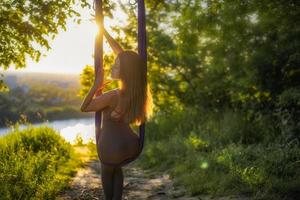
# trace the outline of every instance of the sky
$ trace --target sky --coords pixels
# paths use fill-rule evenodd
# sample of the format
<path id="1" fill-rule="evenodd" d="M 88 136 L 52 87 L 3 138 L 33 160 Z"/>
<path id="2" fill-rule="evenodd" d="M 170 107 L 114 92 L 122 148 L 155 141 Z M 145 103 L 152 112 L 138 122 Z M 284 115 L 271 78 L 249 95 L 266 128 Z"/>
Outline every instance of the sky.
<path id="1" fill-rule="evenodd" d="M 83 9 L 79 7 L 75 9 L 77 9 L 82 16 L 82 22 L 79 24 L 77 24 L 70 19 L 67 23 L 67 31 L 61 30 L 54 40 L 50 40 L 50 44 L 51 48 L 49 51 L 45 51 L 46 57 L 41 57 L 39 62 L 37 63 L 33 61 L 28 57 L 27 61 L 26 68 L 19 69 L 17 70 L 13 67 L 6 71 L 23 72 L 41 72 L 54 73 L 77 74 L 81 73 L 83 69 L 86 65 L 93 65 L 94 62 L 92 57 L 94 49 L 94 44 L 95 36 L 97 32 L 97 27 L 95 23 L 90 21 L 91 16 L 90 15 L 94 13 L 95 10 L 87 8 Z M 127 16 L 118 7 L 112 20 L 107 17 L 105 17 L 104 25 L 109 31 L 109 27 L 123 22 L 115 19 L 121 19 L 126 20 Z M 104 52 L 112 52 L 108 44 L 104 38 Z M 110 32 L 112 36 L 115 36 L 114 32 Z M 91 0 L 88 1 L 92 4 Z"/>

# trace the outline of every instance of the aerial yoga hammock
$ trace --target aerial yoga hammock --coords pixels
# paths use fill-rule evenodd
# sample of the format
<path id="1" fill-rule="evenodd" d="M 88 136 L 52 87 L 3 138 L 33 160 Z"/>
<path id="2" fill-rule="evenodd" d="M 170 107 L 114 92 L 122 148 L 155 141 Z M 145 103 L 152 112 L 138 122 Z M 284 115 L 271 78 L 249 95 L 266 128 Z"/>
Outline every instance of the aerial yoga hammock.
<path id="1" fill-rule="evenodd" d="M 94 54 L 94 63 L 95 73 L 99 67 L 103 68 L 103 23 L 103 4 L 102 0 L 95 0 L 95 11 L 96 21 L 100 29 L 95 41 Z M 138 6 L 138 53 L 144 60 L 146 64 L 147 61 L 146 32 L 145 9 L 144 0 L 137 0 Z M 137 154 L 118 163 L 111 163 L 102 161 L 98 154 L 99 158 L 103 164 L 114 167 L 121 167 L 129 163 L 137 158 L 143 150 L 145 134 L 145 123 L 142 123 L 139 127 L 139 150 Z M 96 140 L 97 150 L 99 147 L 99 140 L 101 133 L 102 110 L 95 112 L 95 128 Z M 100 90 L 100 93 L 97 93 L 96 96 L 102 95 Z"/>

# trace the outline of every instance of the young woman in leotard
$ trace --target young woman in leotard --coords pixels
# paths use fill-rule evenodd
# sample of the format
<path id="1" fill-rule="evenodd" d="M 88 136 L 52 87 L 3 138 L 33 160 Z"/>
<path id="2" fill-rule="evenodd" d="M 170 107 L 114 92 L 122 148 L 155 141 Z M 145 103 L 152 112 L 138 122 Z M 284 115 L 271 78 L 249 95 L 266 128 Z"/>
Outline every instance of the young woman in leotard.
<path id="1" fill-rule="evenodd" d="M 81 108 L 81 112 L 89 112 L 102 111 L 103 116 L 102 121 L 101 134 L 99 138 L 99 145 L 98 154 L 102 160 L 115 163 L 124 160 L 125 157 L 133 157 L 138 151 L 138 135 L 131 129 L 130 124 L 140 125 L 148 120 L 152 114 L 153 103 L 149 85 L 147 83 L 146 65 L 141 58 L 136 52 L 128 50 L 124 51 L 121 47 L 109 34 L 105 29 L 104 35 L 114 52 L 117 56 L 111 70 L 111 78 L 120 81 L 120 87 L 106 92 L 94 98 L 95 93 L 103 86 L 103 69 L 99 69 L 96 73 L 95 81 L 93 85 L 82 103 Z M 106 165 L 101 162 L 101 178 L 105 196 L 105 200 L 121 200 L 123 191 L 123 173 L 121 167 L 114 167 Z M 133 146 L 127 146 L 130 142 Z"/>

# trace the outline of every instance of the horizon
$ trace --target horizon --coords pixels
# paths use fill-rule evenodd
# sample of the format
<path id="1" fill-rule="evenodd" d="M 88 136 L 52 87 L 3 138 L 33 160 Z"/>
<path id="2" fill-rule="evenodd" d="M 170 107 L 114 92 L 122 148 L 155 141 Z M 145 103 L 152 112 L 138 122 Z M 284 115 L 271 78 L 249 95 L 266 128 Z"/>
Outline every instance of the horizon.
<path id="1" fill-rule="evenodd" d="M 21 70 L 25 68 L 23 68 L 21 69 L 11 71 L 13 70 L 7 70 L 3 71 L 5 70 L 0 71 L 0 74 L 8 75 L 9 74 L 45 74 L 62 75 L 78 75 L 79 77 L 80 73 L 76 73 L 62 72 L 58 72 L 60 71 L 56 72 L 50 71 L 51 72 L 43 71 L 23 71 Z"/>

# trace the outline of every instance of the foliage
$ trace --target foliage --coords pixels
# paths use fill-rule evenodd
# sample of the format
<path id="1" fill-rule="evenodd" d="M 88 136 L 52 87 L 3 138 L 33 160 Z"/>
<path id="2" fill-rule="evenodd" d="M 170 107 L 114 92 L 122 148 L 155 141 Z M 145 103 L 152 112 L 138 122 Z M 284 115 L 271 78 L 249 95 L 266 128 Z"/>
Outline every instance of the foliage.
<path id="1" fill-rule="evenodd" d="M 92 66 L 87 65 L 83 70 L 83 71 L 80 76 L 80 82 L 82 87 L 78 95 L 82 97 L 87 94 L 89 90 L 92 86 L 94 82 L 94 70 Z"/>
<path id="2" fill-rule="evenodd" d="M 8 92 L 9 90 L 8 86 L 6 85 L 2 79 L 0 79 L 0 92 Z M 0 77 L 2 78 L 3 76 L 4 75 L 0 73 Z"/>
<path id="3" fill-rule="evenodd" d="M 221 196 L 233 194 L 243 194 L 251 197 L 251 199 L 297 199 L 299 192 L 300 182 L 298 178 L 300 174 L 299 167 L 300 153 L 299 144 L 295 143 L 284 143 L 280 135 L 274 136 L 270 139 L 271 133 L 277 130 L 272 126 L 273 122 L 270 118 L 264 119 L 259 119 L 260 123 L 253 124 L 253 122 L 245 120 L 243 113 L 235 113 L 230 110 L 225 110 L 220 113 L 213 113 L 207 109 L 197 110 L 193 108 L 186 108 L 182 111 L 174 111 L 172 115 L 166 114 L 157 115 L 155 119 L 147 124 L 146 129 L 147 134 L 146 138 L 147 144 L 139 160 L 137 161 L 140 166 L 154 170 L 167 171 L 175 182 L 175 185 L 184 185 L 188 190 L 191 195 L 206 194 Z M 164 123 L 167 121 L 171 123 Z"/>
<path id="4" fill-rule="evenodd" d="M 80 75 L 80 80 L 81 88 L 78 94 L 78 96 L 82 98 L 87 94 L 89 90 L 92 86 L 94 82 L 94 69 L 92 66 L 86 65 Z M 109 81 L 107 77 L 110 77 L 111 70 L 111 66 L 114 62 L 114 57 L 116 57 L 112 54 L 105 54 L 103 59 L 104 59 L 103 67 L 104 71 L 104 77 L 105 79 L 104 84 L 110 82 L 109 84 L 105 86 L 104 91 L 110 90 L 114 88 L 118 85 L 118 82 L 115 80 L 110 79 Z"/>
<path id="5" fill-rule="evenodd" d="M 45 120 L 64 119 L 69 118 L 86 117 L 91 115 L 87 113 L 82 113 L 79 108 L 81 102 L 80 98 L 76 96 L 78 92 L 78 88 L 62 88 L 53 84 L 40 84 L 31 85 L 27 91 L 20 87 L 10 88 L 10 91 L 6 93 L 0 93 L 0 126 L 4 126 L 9 122 L 15 122 L 19 120 L 20 116 L 25 115 L 28 121 L 33 122 L 40 122 Z"/>
<path id="6" fill-rule="evenodd" d="M 205 106 L 220 110 L 223 106 L 241 107 L 260 110 L 267 104 L 274 105 L 278 95 L 285 89 L 299 85 L 299 37 L 295 37 L 299 34 L 299 22 L 295 19 L 299 14 L 299 3 L 294 1 L 283 2 L 273 1 L 213 1 L 207 0 L 185 1 L 146 1 L 147 9 L 147 26 L 149 65 L 149 78 L 152 83 L 156 105 L 165 110 L 168 105 L 172 105 L 180 100 L 182 104 L 197 107 Z M 137 49 L 136 41 L 137 21 L 135 12 L 136 6 L 122 5 L 124 12 L 128 14 L 129 20 L 121 27 L 112 27 L 116 32 L 124 32 L 126 36 L 119 41 L 132 49 Z"/>
<path id="7" fill-rule="evenodd" d="M 15 130 L 0 138 L 0 192 L 1 194 L 0 199 L 55 199 L 57 192 L 68 186 L 68 182 L 81 162 L 77 158 L 71 145 L 64 140 L 59 134 L 49 127 L 43 126 L 36 128 L 30 126 L 23 130 L 19 130 L 16 125 Z"/>
<path id="8" fill-rule="evenodd" d="M 48 42 L 50 37 L 53 39 L 58 32 L 60 28 L 67 29 L 65 28 L 67 18 L 76 17 L 74 20 L 78 21 L 80 15 L 74 8 L 75 1 L 69 0 L 34 1 L 26 0 L 19 1 L 5 0 L 0 2 L 0 41 L 1 45 L 0 62 L 0 66 L 6 69 L 13 63 L 17 68 L 24 67 L 26 62 L 26 55 L 30 56 L 33 60 L 38 61 L 42 53 L 38 47 L 42 47 L 47 49 L 51 49 Z M 76 1 L 83 7 L 89 6 L 86 0 Z"/>
<path id="9" fill-rule="evenodd" d="M 203 193 L 217 194 L 244 193 L 252 194 L 256 199 L 271 199 L 296 198 L 299 193 L 299 146 L 300 142 L 299 89 L 300 84 L 299 57 L 299 12 L 299 1 L 244 0 L 230 1 L 197 0 L 191 1 L 176 0 L 178 1 L 164 0 L 154 1 L 146 0 L 147 13 L 148 79 L 152 89 L 156 110 L 156 116 L 146 127 L 148 143 L 140 160 L 142 166 L 168 170 L 174 178 L 187 187 L 192 194 Z M 26 54 L 38 61 L 41 52 L 31 46 L 31 42 L 37 42 L 40 46 L 49 48 L 46 37 L 55 34 L 58 27 L 63 27 L 66 17 L 77 16 L 70 6 L 62 11 L 63 6 L 71 5 L 73 1 L 67 1 L 67 5 L 60 1 L 41 2 L 37 1 L 32 4 L 27 4 L 22 1 L 14 2 L 12 9 L 7 6 L 10 1 L 0 2 L 1 44 L 0 65 L 6 67 L 12 62 L 20 67 L 24 64 Z M 120 26 L 110 27 L 118 34 L 116 38 L 125 49 L 137 50 L 137 28 L 136 3 L 131 6 L 121 3 L 121 8 L 128 16 L 128 21 Z M 93 68 L 87 65 L 81 76 L 82 89 L 79 96 L 84 96 L 93 82 Z M 1 114 L 7 110 L 2 107 L 11 101 L 25 109 L 33 106 L 29 104 L 24 95 L 17 91 L 12 91 L 18 93 L 18 99 L 3 97 Z M 48 92 L 39 89 L 41 100 L 34 96 L 34 105 L 47 105 Z M 105 0 L 105 16 L 112 17 L 115 1 Z M 104 56 L 104 70 L 108 73 L 114 57 L 111 53 Z M 27 23 L 23 23 L 22 12 L 33 15 Z M 24 27 L 28 27 L 22 36 L 16 37 Z M 55 105 L 48 110 L 60 110 Z M 64 5 L 59 8 L 54 6 L 60 2 Z M 115 82 L 105 89 L 116 87 Z M 32 13 L 35 8 L 36 3 L 38 12 Z M 14 110 L 13 105 L 6 108 Z M 33 9 L 24 10 L 28 6 Z M 38 26 L 32 26 L 31 21 Z M 62 21 L 59 20 L 63 12 Z"/>
<path id="10" fill-rule="evenodd" d="M 44 49 L 48 50 L 50 49 L 49 40 L 54 39 L 60 30 L 61 28 L 66 31 L 66 22 L 68 18 L 73 18 L 73 22 L 80 23 L 80 15 L 76 10 L 74 6 L 79 5 L 82 7 L 91 7 L 86 0 L 52 0 L 48 1 L 36 0 L 37 1 L 29 0 L 22 0 L 18 1 L 8 0 L 2 0 L 0 3 L 0 68 L 7 69 L 13 65 L 17 68 L 25 67 L 28 57 L 37 62 L 40 58 Z M 0 77 L 0 92 L 7 91 L 7 87 Z"/>
<path id="11" fill-rule="evenodd" d="M 282 136 L 284 136 L 283 138 L 287 143 L 292 142 L 300 143 L 300 120 L 299 122 L 300 116 L 300 89 L 298 88 L 290 88 L 281 93 L 278 97 L 278 100 L 276 106 L 275 114 L 277 117 L 278 121 L 277 126 L 281 131 Z"/>
<path id="12" fill-rule="evenodd" d="M 146 1 L 147 13 L 148 79 L 152 86 L 153 96 L 157 111 L 154 119 L 146 125 L 147 143 L 139 161 L 143 167 L 168 171 L 178 183 L 185 185 L 192 194 L 206 193 L 220 195 L 245 193 L 257 199 L 296 199 L 299 194 L 299 143 L 299 88 L 300 84 L 299 57 L 299 20 L 295 20 L 299 14 L 299 1 L 272 1 L 268 0 L 232 1 L 213 1 L 209 0 L 179 1 L 162 0 L 156 1 Z M 110 28 L 118 34 L 117 39 L 123 47 L 137 51 L 137 5 L 121 4 L 121 8 L 128 16 L 128 21 L 122 26 Z"/>

